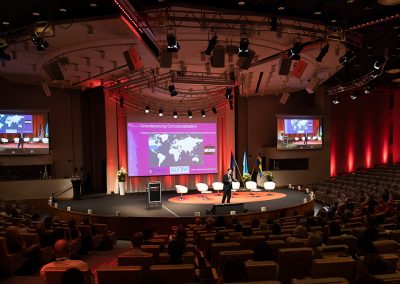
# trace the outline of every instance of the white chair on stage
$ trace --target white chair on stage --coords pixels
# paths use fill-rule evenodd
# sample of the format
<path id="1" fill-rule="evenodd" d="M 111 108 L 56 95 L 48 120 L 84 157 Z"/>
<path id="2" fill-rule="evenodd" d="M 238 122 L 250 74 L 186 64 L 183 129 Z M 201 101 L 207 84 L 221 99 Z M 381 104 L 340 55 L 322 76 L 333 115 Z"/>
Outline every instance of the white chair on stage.
<path id="1" fill-rule="evenodd" d="M 49 142 L 49 138 L 42 138 L 42 142 L 46 144 L 50 143 Z"/>
<path id="2" fill-rule="evenodd" d="M 14 138 L 13 141 L 14 139 L 14 143 L 19 143 L 19 139 L 21 138 Z"/>
<path id="3" fill-rule="evenodd" d="M 213 182 L 212 184 L 213 190 L 217 191 L 217 195 L 219 195 L 219 192 L 223 190 L 223 183 L 221 182 Z"/>
<path id="4" fill-rule="evenodd" d="M 35 143 L 37 143 L 41 140 L 40 139 L 39 137 L 35 137 L 31 140 Z"/>
<path id="5" fill-rule="evenodd" d="M 240 189 L 240 182 L 235 181 L 233 182 L 232 183 L 232 190 L 231 190 L 233 194 L 232 196 L 232 198 L 235 193 L 236 192 Z"/>
<path id="6" fill-rule="evenodd" d="M 23 138 L 23 139 L 25 143 L 29 143 L 30 139 L 29 137 L 27 137 Z"/>
<path id="7" fill-rule="evenodd" d="M 246 189 L 248 189 L 250 192 L 250 196 L 254 197 L 258 197 L 257 192 L 259 192 L 262 190 L 257 188 L 257 183 L 253 181 L 248 181 L 245 183 Z M 255 192 L 254 196 L 253 193 L 253 192 Z"/>
<path id="8" fill-rule="evenodd" d="M 1 141 L 3 144 L 8 143 L 8 139 L 6 138 L 1 138 Z"/>
<path id="9" fill-rule="evenodd" d="M 186 186 L 180 185 L 175 185 L 176 190 L 178 194 L 180 194 L 179 200 L 183 200 L 184 198 L 183 199 L 183 194 L 189 193 L 188 192 L 188 188 Z"/>
<path id="10" fill-rule="evenodd" d="M 269 192 L 268 195 L 271 195 L 271 190 L 272 192 L 275 188 L 275 182 L 271 181 L 268 181 L 264 183 L 264 189 L 265 189 Z"/>
<path id="11" fill-rule="evenodd" d="M 201 198 L 204 199 L 208 199 L 207 196 L 207 194 L 213 193 L 207 189 L 209 189 L 207 184 L 203 183 L 198 183 L 197 182 L 196 187 L 199 192 L 201 192 Z"/>

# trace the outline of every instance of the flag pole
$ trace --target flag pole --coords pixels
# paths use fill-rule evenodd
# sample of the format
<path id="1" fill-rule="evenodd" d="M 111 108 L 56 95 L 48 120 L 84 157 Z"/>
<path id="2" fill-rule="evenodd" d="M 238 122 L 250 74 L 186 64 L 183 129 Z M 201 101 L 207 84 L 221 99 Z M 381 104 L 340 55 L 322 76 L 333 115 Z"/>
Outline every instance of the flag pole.
<path id="1" fill-rule="evenodd" d="M 238 172 L 240 177 L 240 179 L 243 183 L 242 175 L 240 171 L 240 169 L 236 161 L 235 157 L 234 156 L 234 161 Z"/>

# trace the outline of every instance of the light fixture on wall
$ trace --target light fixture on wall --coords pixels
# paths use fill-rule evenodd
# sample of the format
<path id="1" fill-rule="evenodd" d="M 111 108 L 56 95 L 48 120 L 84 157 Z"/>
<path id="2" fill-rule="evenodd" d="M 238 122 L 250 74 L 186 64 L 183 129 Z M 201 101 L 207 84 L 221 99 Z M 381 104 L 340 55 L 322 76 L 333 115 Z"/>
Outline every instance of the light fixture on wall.
<path id="1" fill-rule="evenodd" d="M 202 118 L 206 117 L 206 115 L 205 110 L 201 110 L 201 114 Z"/>
<path id="2" fill-rule="evenodd" d="M 190 120 L 193 116 L 192 115 L 192 111 L 189 110 L 188 113 L 188 117 Z"/>
<path id="3" fill-rule="evenodd" d="M 150 108 L 147 104 L 145 107 L 145 113 L 149 113 L 150 112 Z"/>
<path id="4" fill-rule="evenodd" d="M 161 109 L 159 109 L 159 116 L 162 117 L 163 115 L 163 110 Z"/>
<path id="5" fill-rule="evenodd" d="M 333 105 L 334 103 L 335 105 L 340 103 L 340 98 L 339 97 L 335 97 L 332 101 Z"/>
<path id="6" fill-rule="evenodd" d="M 178 116 L 177 111 L 173 111 L 173 118 L 176 118 L 174 119 L 178 118 Z"/>
<path id="7" fill-rule="evenodd" d="M 213 114 L 217 114 L 217 109 L 214 107 L 212 107 L 212 110 Z"/>

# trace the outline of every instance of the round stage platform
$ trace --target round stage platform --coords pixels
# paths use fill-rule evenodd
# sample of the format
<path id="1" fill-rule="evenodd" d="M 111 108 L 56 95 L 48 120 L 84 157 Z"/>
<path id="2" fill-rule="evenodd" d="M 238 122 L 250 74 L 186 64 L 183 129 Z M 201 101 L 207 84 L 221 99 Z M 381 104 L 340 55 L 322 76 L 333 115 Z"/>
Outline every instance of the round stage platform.
<path id="1" fill-rule="evenodd" d="M 147 193 L 133 193 L 122 196 L 116 195 L 103 195 L 87 196 L 80 200 L 58 201 L 58 209 L 65 209 L 70 206 L 72 212 L 80 212 L 86 214 L 90 208 L 93 214 L 105 216 L 115 216 L 118 210 L 121 217 L 190 217 L 194 216 L 194 212 L 200 212 L 203 217 L 207 210 L 211 208 L 213 204 L 220 204 L 222 199 L 222 192 L 218 195 L 215 193 L 207 194 L 206 199 L 196 191 L 189 191 L 189 193 L 183 196 L 183 200 L 179 199 L 180 195 L 175 192 L 172 191 L 168 192 L 162 192 L 162 206 L 151 210 L 148 209 L 146 205 Z M 261 207 L 266 207 L 267 211 L 273 211 L 285 208 L 297 206 L 305 203 L 305 199 L 309 202 L 309 197 L 306 193 L 290 189 L 277 189 L 270 193 L 264 191 L 251 194 L 248 191 L 238 192 L 231 196 L 231 203 L 243 203 L 249 212 L 260 212 Z"/>

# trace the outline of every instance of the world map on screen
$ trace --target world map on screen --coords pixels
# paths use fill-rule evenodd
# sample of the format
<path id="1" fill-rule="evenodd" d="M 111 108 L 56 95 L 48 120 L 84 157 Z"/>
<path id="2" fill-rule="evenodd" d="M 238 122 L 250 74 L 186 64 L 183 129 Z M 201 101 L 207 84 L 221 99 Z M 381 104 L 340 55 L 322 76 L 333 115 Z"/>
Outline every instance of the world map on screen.
<path id="1" fill-rule="evenodd" d="M 11 133 L 17 133 L 22 131 L 26 133 L 28 132 L 31 133 L 32 131 L 32 115 L 10 114 L 0 114 L 0 133 L 4 134 Z"/>
<path id="2" fill-rule="evenodd" d="M 201 165 L 203 162 L 203 142 L 204 140 L 201 134 L 164 134 L 150 134 L 148 140 L 149 144 L 150 162 L 150 167 L 163 167 L 180 166 L 184 165 L 186 166 Z"/>

